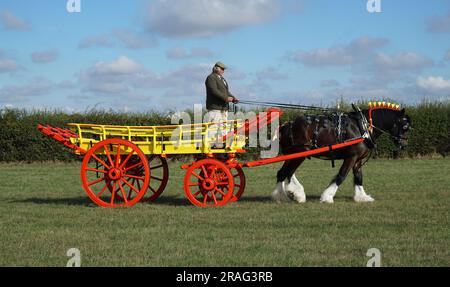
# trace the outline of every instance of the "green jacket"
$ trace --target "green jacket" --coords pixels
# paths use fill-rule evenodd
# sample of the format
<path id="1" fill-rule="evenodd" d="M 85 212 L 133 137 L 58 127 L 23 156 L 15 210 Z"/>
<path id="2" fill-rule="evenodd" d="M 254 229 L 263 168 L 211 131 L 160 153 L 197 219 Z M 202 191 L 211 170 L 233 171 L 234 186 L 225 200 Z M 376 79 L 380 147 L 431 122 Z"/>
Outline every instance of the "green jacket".
<path id="1" fill-rule="evenodd" d="M 207 78 L 205 82 L 207 95 L 206 102 L 206 106 L 207 110 L 222 110 L 224 111 L 229 109 L 228 103 L 227 101 L 228 97 L 234 97 L 229 91 L 229 89 L 219 77 L 216 73 L 211 73 Z"/>

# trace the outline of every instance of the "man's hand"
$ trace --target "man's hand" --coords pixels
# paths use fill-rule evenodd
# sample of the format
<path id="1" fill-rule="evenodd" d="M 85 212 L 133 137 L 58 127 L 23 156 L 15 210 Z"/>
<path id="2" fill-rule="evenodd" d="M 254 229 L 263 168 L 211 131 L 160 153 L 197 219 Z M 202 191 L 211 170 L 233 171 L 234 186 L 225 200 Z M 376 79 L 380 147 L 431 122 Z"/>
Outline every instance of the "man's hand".
<path id="1" fill-rule="evenodd" d="M 234 102 L 235 98 L 233 97 L 228 97 L 227 101 L 230 102 Z"/>
<path id="2" fill-rule="evenodd" d="M 233 99 L 233 103 L 236 103 L 234 104 L 239 103 L 239 99 L 238 99 L 234 97 Z"/>

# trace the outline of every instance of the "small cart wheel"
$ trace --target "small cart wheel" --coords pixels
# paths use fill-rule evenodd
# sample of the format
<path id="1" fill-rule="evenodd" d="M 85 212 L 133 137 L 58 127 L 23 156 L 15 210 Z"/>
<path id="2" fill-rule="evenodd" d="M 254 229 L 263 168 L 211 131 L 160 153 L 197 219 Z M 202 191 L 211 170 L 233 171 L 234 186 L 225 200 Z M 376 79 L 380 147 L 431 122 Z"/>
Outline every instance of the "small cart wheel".
<path id="1" fill-rule="evenodd" d="M 211 159 L 205 159 L 196 162 L 188 168 L 184 180 L 184 187 L 185 193 L 189 201 L 195 206 L 206 207 L 223 206 L 228 202 L 233 195 L 234 185 L 233 177 L 228 167 L 223 163 L 217 160 Z"/>
<path id="2" fill-rule="evenodd" d="M 230 168 L 230 170 L 234 179 L 234 190 L 233 195 L 230 200 L 230 202 L 234 202 L 239 200 L 243 193 L 245 189 L 246 183 L 246 178 L 243 170 L 241 166 L 237 165 L 234 167 Z"/>
<path id="3" fill-rule="evenodd" d="M 86 154 L 82 163 L 81 172 L 81 178 L 84 189 L 88 196 L 98 205 L 104 207 L 113 207 L 132 206 L 141 200 L 145 193 L 148 187 L 150 179 L 150 171 L 145 154 L 134 144 L 128 141 L 121 139 L 112 138 L 104 140 L 94 145 Z M 143 169 L 138 175 L 131 171 L 138 169 Z M 134 163 L 130 166 L 130 160 Z M 109 192 L 105 192 L 108 188 Z"/>
<path id="4" fill-rule="evenodd" d="M 168 182 L 169 176 L 169 170 L 168 165 L 166 159 L 158 155 L 153 155 L 148 158 L 148 162 L 150 170 L 151 170 L 150 183 L 148 187 L 148 190 L 142 201 L 146 202 L 150 202 L 155 200 L 161 195 L 165 188 Z"/>

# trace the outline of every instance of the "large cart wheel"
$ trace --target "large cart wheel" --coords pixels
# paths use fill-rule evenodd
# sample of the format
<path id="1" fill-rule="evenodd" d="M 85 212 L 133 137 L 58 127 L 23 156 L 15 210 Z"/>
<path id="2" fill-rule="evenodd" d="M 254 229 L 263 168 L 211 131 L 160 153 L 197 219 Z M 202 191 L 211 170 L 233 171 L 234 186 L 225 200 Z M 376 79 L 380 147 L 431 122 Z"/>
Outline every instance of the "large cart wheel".
<path id="1" fill-rule="evenodd" d="M 233 195 L 234 185 L 233 177 L 228 167 L 223 163 L 217 160 L 211 159 L 205 159 L 194 163 L 193 165 L 188 168 L 184 180 L 184 187 L 185 193 L 189 201 L 194 205 L 202 207 L 207 207 L 222 206 L 226 204 Z"/>
<path id="2" fill-rule="evenodd" d="M 230 170 L 234 179 L 234 191 L 232 197 L 231 196 L 230 202 L 234 202 L 240 199 L 245 189 L 246 184 L 246 180 L 244 172 L 241 166 L 237 165 L 234 167 L 230 168 Z"/>
<path id="3" fill-rule="evenodd" d="M 168 182 L 169 174 L 168 164 L 166 159 L 158 155 L 147 156 L 150 170 L 151 174 L 147 192 L 146 192 L 144 197 L 141 200 L 141 202 L 150 202 L 155 200 L 161 195 L 165 188 Z M 124 167 L 135 167 L 130 169 L 127 173 L 134 176 L 138 176 L 142 177 L 144 174 L 144 169 L 142 165 L 136 167 L 136 163 L 140 160 L 137 156 L 133 156 L 128 161 Z M 139 181 L 134 177 L 132 178 L 126 178 L 132 185 L 136 185 L 140 189 L 141 185 Z M 111 181 L 107 180 L 108 188 L 111 192 L 113 190 Z M 124 200 L 123 199 L 120 194 L 117 194 L 120 200 Z M 122 157 L 124 160 L 125 158 L 123 155 Z"/>
<path id="4" fill-rule="evenodd" d="M 141 200 L 147 190 L 150 179 L 150 169 L 145 154 L 135 145 L 127 140 L 113 138 L 101 141 L 92 147 L 86 154 L 82 163 L 81 172 L 81 178 L 84 189 L 88 196 L 98 205 L 104 207 L 111 207 L 132 206 Z M 136 175 L 135 169 L 143 170 Z M 108 188 L 109 192 L 105 192 Z"/>

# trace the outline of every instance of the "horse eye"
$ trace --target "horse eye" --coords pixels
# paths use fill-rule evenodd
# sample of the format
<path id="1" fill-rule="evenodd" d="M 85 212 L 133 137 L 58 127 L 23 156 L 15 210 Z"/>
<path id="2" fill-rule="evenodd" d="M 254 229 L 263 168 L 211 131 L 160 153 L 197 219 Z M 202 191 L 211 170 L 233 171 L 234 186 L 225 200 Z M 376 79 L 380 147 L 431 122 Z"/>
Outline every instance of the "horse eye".
<path id="1" fill-rule="evenodd" d="M 403 126 L 403 130 L 407 130 L 409 127 L 410 126 L 407 125 Z"/>

